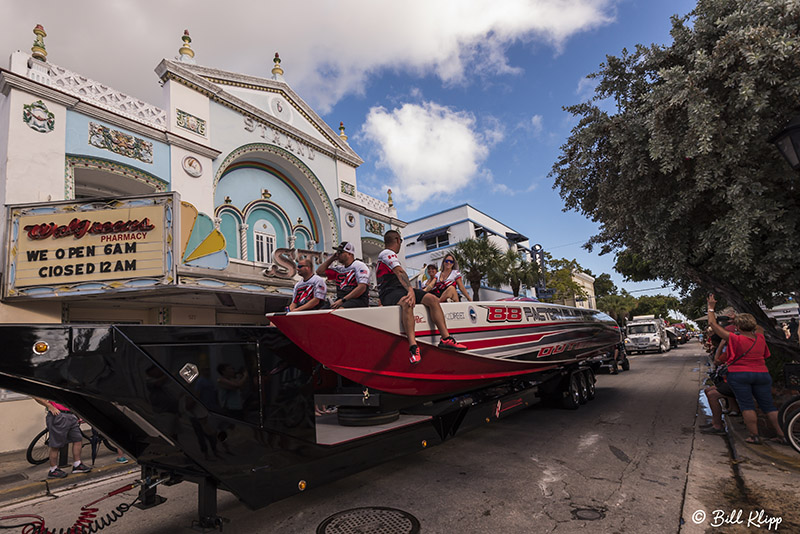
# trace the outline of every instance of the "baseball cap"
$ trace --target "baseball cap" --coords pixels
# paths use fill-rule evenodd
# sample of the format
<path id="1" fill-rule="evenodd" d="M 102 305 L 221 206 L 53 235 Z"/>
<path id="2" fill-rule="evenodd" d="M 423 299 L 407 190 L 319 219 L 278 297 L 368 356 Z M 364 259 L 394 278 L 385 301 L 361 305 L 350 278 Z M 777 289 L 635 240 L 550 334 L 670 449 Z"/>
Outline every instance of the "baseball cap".
<path id="1" fill-rule="evenodd" d="M 345 252 L 356 255 L 355 254 L 355 249 L 354 245 L 348 242 L 344 241 L 337 246 L 336 252 L 341 253 L 341 252 Z"/>

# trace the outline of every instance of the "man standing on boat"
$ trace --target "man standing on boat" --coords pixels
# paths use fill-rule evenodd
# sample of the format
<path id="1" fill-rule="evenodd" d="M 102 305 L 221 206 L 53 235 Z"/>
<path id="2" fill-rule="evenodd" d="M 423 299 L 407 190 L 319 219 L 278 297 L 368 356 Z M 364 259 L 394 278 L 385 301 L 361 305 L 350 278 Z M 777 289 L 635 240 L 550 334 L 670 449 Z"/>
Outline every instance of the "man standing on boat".
<path id="1" fill-rule="evenodd" d="M 400 305 L 403 325 L 409 341 L 410 361 L 415 364 L 421 360 L 420 351 L 416 343 L 415 330 L 414 308 L 415 304 L 424 304 L 430 312 L 432 320 L 438 329 L 441 336 L 439 348 L 462 351 L 468 347 L 458 343 L 449 333 L 443 312 L 438 300 L 435 296 L 413 287 L 406 272 L 402 266 L 397 256 L 403 240 L 397 230 L 389 230 L 384 236 L 384 242 L 386 249 L 381 252 L 378 258 L 376 274 L 381 304 L 385 306 Z"/>
<path id="2" fill-rule="evenodd" d="M 363 262 L 355 259 L 355 248 L 351 243 L 342 242 L 328 259 L 319 266 L 316 272 L 320 277 L 324 275 L 331 279 L 336 280 L 337 286 L 336 301 L 332 304 L 332 309 L 344 308 L 369 307 L 368 295 L 369 269 Z M 338 260 L 341 265 L 333 267 L 331 265 L 334 260 Z"/>
<path id="3" fill-rule="evenodd" d="M 326 298 L 327 288 L 324 279 L 320 276 L 314 273 L 312 262 L 307 258 L 297 261 L 297 266 L 298 272 L 303 279 L 295 284 L 294 288 L 292 301 L 288 309 L 289 312 L 296 311 L 322 309 L 328 304 Z"/>

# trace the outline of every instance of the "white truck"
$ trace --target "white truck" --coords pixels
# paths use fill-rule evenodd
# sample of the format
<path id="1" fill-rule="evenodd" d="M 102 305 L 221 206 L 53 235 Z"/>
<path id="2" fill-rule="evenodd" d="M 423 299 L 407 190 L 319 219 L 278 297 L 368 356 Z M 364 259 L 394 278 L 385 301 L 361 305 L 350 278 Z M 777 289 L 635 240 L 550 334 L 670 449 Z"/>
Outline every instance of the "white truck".
<path id="1" fill-rule="evenodd" d="M 634 316 L 633 320 L 628 322 L 625 328 L 626 336 L 625 342 L 626 350 L 629 354 L 651 351 L 661 353 L 668 351 L 671 347 L 666 328 L 665 321 L 652 315 L 646 315 L 642 316 Z"/>

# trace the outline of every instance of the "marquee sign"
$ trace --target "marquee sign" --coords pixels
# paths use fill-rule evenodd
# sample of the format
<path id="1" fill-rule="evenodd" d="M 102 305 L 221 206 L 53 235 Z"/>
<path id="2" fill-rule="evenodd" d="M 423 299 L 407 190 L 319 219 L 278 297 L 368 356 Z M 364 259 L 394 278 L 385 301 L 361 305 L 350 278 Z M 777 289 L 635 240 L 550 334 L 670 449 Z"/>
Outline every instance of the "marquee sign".
<path id="1" fill-rule="evenodd" d="M 173 195 L 154 195 L 148 197 L 106 201 L 75 202 L 9 207 L 9 249 L 5 290 L 5 297 L 32 296 L 51 296 L 137 288 L 174 283 Z"/>

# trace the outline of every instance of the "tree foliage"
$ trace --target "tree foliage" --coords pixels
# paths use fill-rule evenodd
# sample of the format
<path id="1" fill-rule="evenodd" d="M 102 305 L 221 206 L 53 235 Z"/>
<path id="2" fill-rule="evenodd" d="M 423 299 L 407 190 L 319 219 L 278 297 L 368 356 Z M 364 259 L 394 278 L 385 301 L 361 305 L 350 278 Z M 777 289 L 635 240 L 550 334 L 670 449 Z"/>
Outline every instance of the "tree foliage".
<path id="1" fill-rule="evenodd" d="M 594 289 L 596 298 L 599 299 L 610 295 L 614 295 L 617 293 L 618 289 L 611 279 L 610 275 L 607 273 L 602 273 L 594 278 Z"/>
<path id="2" fill-rule="evenodd" d="M 594 100 L 566 108 L 579 119 L 551 172 L 568 209 L 579 211 L 601 225 L 598 235 L 592 237 L 588 247 L 599 246 L 602 253 L 618 252 L 617 268 L 632 279 L 661 279 L 688 293 L 698 287 L 718 293 L 741 311 L 752 312 L 765 327 L 768 320 L 756 303 L 770 304 L 777 298 L 800 287 L 800 203 L 798 177 L 767 140 L 800 111 L 800 2 L 785 0 L 700 0 L 689 16 L 672 18 L 672 45 L 641 46 L 608 59 L 592 77 L 598 81 Z"/>
<path id="3" fill-rule="evenodd" d="M 460 242 L 451 250 L 459 265 L 459 269 L 470 284 L 475 302 L 479 300 L 480 288 L 482 280 L 490 277 L 489 285 L 503 285 L 498 283 L 497 276 L 502 255 L 499 248 L 486 237 L 474 239 L 468 239 Z"/>
<path id="4" fill-rule="evenodd" d="M 499 286 L 507 284 L 511 287 L 512 293 L 514 297 L 519 297 L 521 285 L 530 288 L 536 286 L 539 280 L 539 272 L 537 265 L 524 259 L 515 249 L 508 249 L 505 253 L 500 256 L 495 272 L 489 272 L 489 284 Z"/>
<path id="5" fill-rule="evenodd" d="M 620 325 L 624 324 L 626 318 L 630 318 L 630 312 L 637 306 L 637 299 L 622 289 L 621 295 L 613 294 L 597 298 L 597 308 L 611 316 Z"/>
<path id="6" fill-rule="evenodd" d="M 553 297 L 543 300 L 555 302 L 569 300 L 575 298 L 579 299 L 587 296 L 585 289 L 573 279 L 573 272 L 584 270 L 575 259 L 569 260 L 564 258 L 558 259 L 554 259 L 547 253 L 545 253 L 545 280 L 547 288 L 554 290 Z"/>

